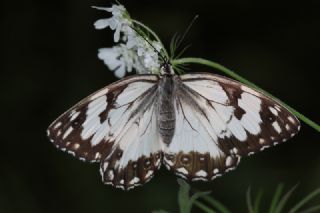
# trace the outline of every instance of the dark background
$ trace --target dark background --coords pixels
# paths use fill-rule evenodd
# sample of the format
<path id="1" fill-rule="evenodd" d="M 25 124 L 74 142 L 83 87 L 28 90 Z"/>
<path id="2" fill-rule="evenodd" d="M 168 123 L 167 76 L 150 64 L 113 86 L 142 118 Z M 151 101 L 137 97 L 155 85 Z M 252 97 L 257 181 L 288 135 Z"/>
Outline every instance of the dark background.
<path id="1" fill-rule="evenodd" d="M 110 1 L 78 1 L 74 0 L 54 1 L 15 1 L 3 0 L 1 8 L 1 49 L 4 53 L 1 65 L 1 120 L 0 189 L 0 212 L 150 212 L 157 209 L 165 209 L 176 213 L 178 207 L 176 198 L 178 187 L 175 176 L 163 168 L 148 184 L 129 192 L 123 192 L 102 184 L 97 164 L 86 164 L 54 148 L 46 136 L 46 128 L 57 116 L 81 99 L 98 89 L 116 80 L 112 73 L 97 58 L 97 49 L 112 45 L 112 35 L 109 30 L 95 31 L 92 22 L 109 14 L 89 8 L 91 6 L 110 6 Z M 319 81 L 317 76 L 319 72 L 320 22 L 319 8 L 314 1 L 305 0 L 298 3 L 281 1 L 255 1 L 251 0 L 229 1 L 200 0 L 194 1 L 162 1 L 123 1 L 132 17 L 141 21 L 155 30 L 167 45 L 175 32 L 182 32 L 196 14 L 201 15 L 184 43 L 193 45 L 185 55 L 208 58 L 226 66 L 270 92 L 312 119 L 319 123 Z M 263 201 L 268 206 L 273 191 L 278 183 L 284 182 L 287 190 L 296 183 L 300 183 L 295 195 L 297 199 L 320 186 L 320 148 L 319 133 L 303 123 L 300 134 L 289 142 L 251 157 L 243 159 L 237 170 L 209 183 L 195 183 L 191 185 L 199 189 L 212 191 L 212 195 L 236 212 L 245 212 L 245 192 L 250 185 L 254 193 L 263 188 L 266 194 Z M 201 66 L 194 66 L 191 71 L 217 71 Z"/>

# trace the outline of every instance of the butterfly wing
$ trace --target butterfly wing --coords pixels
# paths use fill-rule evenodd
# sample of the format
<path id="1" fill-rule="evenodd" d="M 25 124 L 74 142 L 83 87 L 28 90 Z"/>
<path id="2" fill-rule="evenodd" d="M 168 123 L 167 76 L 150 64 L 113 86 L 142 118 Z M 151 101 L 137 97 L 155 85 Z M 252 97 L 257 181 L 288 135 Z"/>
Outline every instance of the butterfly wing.
<path id="1" fill-rule="evenodd" d="M 149 96 L 144 98 L 148 99 L 149 105 L 145 107 L 141 106 L 138 109 L 139 111 L 134 122 L 124 127 L 115 139 L 114 151 L 100 164 L 100 171 L 104 182 L 113 186 L 127 190 L 143 184 L 149 181 L 153 176 L 155 171 L 160 168 L 162 159 L 162 150 L 159 141 L 159 133 L 157 123 L 155 97 Z"/>
<path id="2" fill-rule="evenodd" d="M 48 135 L 50 139 L 56 147 L 73 155 L 82 160 L 92 162 L 101 162 L 101 174 L 104 182 L 121 188 L 128 189 L 136 185 L 146 182 L 152 177 L 153 173 L 160 165 L 161 157 L 159 143 L 156 141 L 158 137 L 158 131 L 156 127 L 155 108 L 155 104 L 157 93 L 158 76 L 154 75 L 141 75 L 126 78 L 106 87 L 86 98 L 66 112 L 51 124 L 48 129 Z"/>
<path id="3" fill-rule="evenodd" d="M 230 170 L 234 169 L 239 162 L 241 156 L 246 156 L 283 142 L 292 137 L 298 132 L 300 125 L 296 117 L 289 112 L 285 107 L 261 93 L 233 80 L 215 75 L 204 73 L 195 73 L 180 76 L 181 82 L 178 87 L 175 94 L 176 130 L 172 141 L 165 151 L 164 160 L 166 167 L 173 170 L 179 175 L 191 180 L 210 180 Z"/>

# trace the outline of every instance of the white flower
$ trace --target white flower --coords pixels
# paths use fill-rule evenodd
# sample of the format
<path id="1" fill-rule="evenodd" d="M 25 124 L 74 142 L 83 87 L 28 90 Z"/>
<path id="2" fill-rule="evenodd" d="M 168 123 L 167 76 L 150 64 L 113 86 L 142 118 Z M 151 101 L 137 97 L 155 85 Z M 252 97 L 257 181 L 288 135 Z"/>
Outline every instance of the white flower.
<path id="1" fill-rule="evenodd" d="M 159 72 L 160 66 L 159 59 L 159 55 L 158 55 L 162 48 L 160 43 L 155 41 L 151 42 L 152 46 L 142 38 L 140 37 L 137 39 L 141 40 L 136 42 L 137 44 L 137 53 L 139 57 L 143 60 L 143 64 L 146 69 L 150 71 L 150 73 L 155 73 Z M 154 49 L 154 48 L 158 51 L 157 53 Z"/>
<path id="2" fill-rule="evenodd" d="M 96 7 L 93 8 L 113 13 L 111 18 L 97 20 L 94 25 L 96 29 L 103 29 L 107 27 L 115 31 L 114 36 L 114 42 L 120 42 L 120 35 L 122 35 L 120 43 L 114 47 L 108 48 L 103 48 L 99 49 L 98 57 L 113 71 L 118 78 L 123 78 L 126 72 L 130 72 L 134 69 L 138 74 L 153 73 L 155 74 L 160 72 L 159 52 L 161 52 L 163 47 L 160 42 L 151 40 L 143 37 L 138 33 L 134 29 L 133 23 L 126 10 L 122 5 L 114 5 L 110 8 Z"/>
<path id="3" fill-rule="evenodd" d="M 110 70 L 114 71 L 116 77 L 120 78 L 124 77 L 126 72 L 132 72 L 133 69 L 137 70 L 140 74 L 147 73 L 146 70 L 141 63 L 139 58 L 135 52 L 136 51 L 127 49 L 126 45 L 122 44 L 109 48 L 102 48 L 98 50 L 98 58 L 104 61 L 104 62 L 108 67 Z"/>
<path id="4" fill-rule="evenodd" d="M 97 20 L 94 24 L 95 28 L 98 29 L 103 29 L 109 26 L 111 30 L 115 30 L 114 37 L 114 42 L 119 42 L 120 38 L 120 33 L 124 28 L 124 26 L 131 24 L 130 20 L 126 17 L 126 13 L 127 15 L 126 9 L 121 5 L 111 5 L 113 6 L 109 8 L 103 7 L 94 7 L 96 6 L 92 7 L 99 10 L 104 10 L 112 13 L 112 17 L 111 18 L 101 19 Z"/>
<path id="5" fill-rule="evenodd" d="M 121 60 L 120 55 L 121 57 L 120 51 L 118 47 L 113 47 L 111 48 L 103 48 L 99 49 L 98 58 L 104 61 L 104 62 L 108 67 L 111 70 L 115 72 L 116 77 L 120 78 L 124 77 L 126 71 L 125 68 L 125 64 L 123 60 Z"/>

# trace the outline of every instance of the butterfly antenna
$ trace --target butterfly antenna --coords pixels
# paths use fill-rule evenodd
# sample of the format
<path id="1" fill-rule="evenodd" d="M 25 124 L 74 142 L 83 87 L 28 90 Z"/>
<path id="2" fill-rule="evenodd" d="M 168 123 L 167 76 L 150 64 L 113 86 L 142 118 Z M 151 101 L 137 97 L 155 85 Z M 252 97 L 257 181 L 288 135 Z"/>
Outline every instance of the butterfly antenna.
<path id="1" fill-rule="evenodd" d="M 132 29 L 146 41 L 155 51 L 156 52 L 157 52 L 160 57 L 163 61 L 165 63 L 169 62 L 168 61 L 166 57 L 162 55 L 160 51 L 158 51 L 148 39 L 140 32 L 136 29 L 130 26 L 128 26 Z"/>
<path id="2" fill-rule="evenodd" d="M 195 21 L 198 19 L 199 15 L 196 15 L 192 20 L 188 26 L 184 33 L 177 43 L 176 48 L 177 49 L 178 49 L 184 39 L 189 32 Z"/>

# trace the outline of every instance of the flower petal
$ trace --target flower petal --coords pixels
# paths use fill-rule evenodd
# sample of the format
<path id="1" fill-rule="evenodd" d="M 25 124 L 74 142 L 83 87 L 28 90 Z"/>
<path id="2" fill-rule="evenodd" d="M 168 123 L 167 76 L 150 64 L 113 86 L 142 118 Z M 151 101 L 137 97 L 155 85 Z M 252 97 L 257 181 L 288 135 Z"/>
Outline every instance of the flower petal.
<path id="1" fill-rule="evenodd" d="M 104 64 L 107 65 L 110 70 L 114 70 L 115 69 L 121 65 L 121 61 L 118 59 L 120 56 L 116 49 L 112 48 L 100 48 L 98 54 L 98 58 L 104 61 Z"/>
<path id="2" fill-rule="evenodd" d="M 121 24 L 120 26 L 118 25 L 114 34 L 114 42 L 119 42 L 120 38 Z"/>
<path id="3" fill-rule="evenodd" d="M 123 78 L 125 75 L 126 70 L 125 69 L 125 65 L 123 64 L 121 64 L 119 68 L 116 69 L 114 73 L 117 78 Z"/>
<path id="4" fill-rule="evenodd" d="M 94 23 L 95 30 L 96 29 L 103 29 L 109 26 L 110 26 L 110 20 L 108 19 L 100 19 L 98 20 Z"/>
<path id="5" fill-rule="evenodd" d="M 93 8 L 99 10 L 103 10 L 108 12 L 112 12 L 112 8 L 103 7 L 91 6 Z"/>

